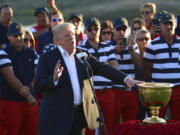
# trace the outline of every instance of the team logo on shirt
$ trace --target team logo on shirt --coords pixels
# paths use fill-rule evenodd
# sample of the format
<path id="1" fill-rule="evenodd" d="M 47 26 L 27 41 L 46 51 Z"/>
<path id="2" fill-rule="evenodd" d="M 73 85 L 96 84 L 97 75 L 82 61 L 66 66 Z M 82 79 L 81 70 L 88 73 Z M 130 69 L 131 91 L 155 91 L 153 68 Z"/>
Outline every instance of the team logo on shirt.
<path id="1" fill-rule="evenodd" d="M 31 62 L 33 60 L 30 58 L 29 57 L 28 62 Z"/>

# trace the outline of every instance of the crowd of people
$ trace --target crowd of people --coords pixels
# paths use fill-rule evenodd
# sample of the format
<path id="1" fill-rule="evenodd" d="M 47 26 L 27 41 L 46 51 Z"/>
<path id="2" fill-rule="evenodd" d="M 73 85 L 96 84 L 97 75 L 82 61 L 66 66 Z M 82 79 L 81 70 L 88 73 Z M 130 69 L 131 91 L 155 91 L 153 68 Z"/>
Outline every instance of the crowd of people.
<path id="1" fill-rule="evenodd" d="M 62 12 L 57 7 L 54 0 L 45 0 L 52 12 L 45 7 L 40 7 L 35 9 L 34 14 L 37 24 L 26 30 L 20 22 L 14 21 L 12 7 L 8 5 L 4 5 L 0 7 L 0 88 L 0 134 L 5 135 L 99 135 L 107 135 L 113 135 L 113 132 L 118 124 L 130 120 L 142 120 L 150 115 L 149 110 L 142 105 L 139 99 L 136 84 L 144 81 L 151 82 L 165 82 L 174 84 L 170 101 L 167 107 L 160 110 L 160 117 L 165 117 L 167 108 L 170 108 L 170 119 L 175 120 L 180 120 L 180 109 L 178 109 L 180 102 L 180 36 L 180 18 L 165 10 L 158 12 L 156 10 L 156 4 L 151 2 L 144 3 L 140 8 L 141 18 L 136 17 L 132 20 L 130 25 L 125 16 L 119 16 L 112 21 L 106 20 L 101 23 L 97 17 L 90 17 L 84 21 L 83 15 L 79 12 L 72 13 L 66 23 Z M 129 25 L 131 29 L 128 36 Z"/>

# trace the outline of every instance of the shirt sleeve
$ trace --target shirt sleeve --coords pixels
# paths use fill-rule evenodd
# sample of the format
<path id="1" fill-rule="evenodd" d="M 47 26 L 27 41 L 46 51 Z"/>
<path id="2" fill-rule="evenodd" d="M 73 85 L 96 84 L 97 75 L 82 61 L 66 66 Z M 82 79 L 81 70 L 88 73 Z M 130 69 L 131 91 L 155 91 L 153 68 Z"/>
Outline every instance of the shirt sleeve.
<path id="1" fill-rule="evenodd" d="M 7 67 L 12 66 L 12 63 L 8 56 L 8 55 L 4 50 L 0 50 L 0 69 Z"/>

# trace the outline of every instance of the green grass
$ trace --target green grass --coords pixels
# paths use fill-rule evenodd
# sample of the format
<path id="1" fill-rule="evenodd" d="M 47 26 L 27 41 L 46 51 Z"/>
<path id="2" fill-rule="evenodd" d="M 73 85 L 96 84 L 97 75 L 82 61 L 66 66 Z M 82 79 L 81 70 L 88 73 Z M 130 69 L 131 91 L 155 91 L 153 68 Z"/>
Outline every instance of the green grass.
<path id="1" fill-rule="evenodd" d="M 70 13 L 79 11 L 83 13 L 86 20 L 89 16 L 93 16 L 97 17 L 102 21 L 108 19 L 112 20 L 116 17 L 121 16 L 125 16 L 130 22 L 133 18 L 138 17 L 140 17 L 139 7 L 144 3 L 148 1 L 146 0 L 90 0 L 92 1 L 86 0 L 56 0 L 56 3 L 58 7 L 63 13 L 65 17 L 65 20 L 67 20 L 70 14 Z M 45 0 L 0 0 L 0 5 L 7 4 L 11 5 L 13 7 L 14 11 L 14 16 L 15 20 L 22 22 L 25 25 L 29 25 L 35 23 L 34 13 L 34 9 L 38 7 L 47 6 L 45 2 Z M 180 1 L 178 0 L 149 0 L 156 3 L 157 5 L 157 9 L 160 10 L 166 10 L 175 14 L 176 15 L 180 14 Z"/>

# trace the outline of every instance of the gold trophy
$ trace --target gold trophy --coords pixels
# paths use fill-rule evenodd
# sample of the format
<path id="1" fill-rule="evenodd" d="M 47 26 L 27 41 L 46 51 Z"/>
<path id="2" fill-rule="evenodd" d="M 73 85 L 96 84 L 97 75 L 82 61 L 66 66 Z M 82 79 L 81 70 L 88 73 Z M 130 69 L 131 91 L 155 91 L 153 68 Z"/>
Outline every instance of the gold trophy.
<path id="1" fill-rule="evenodd" d="M 175 85 L 168 83 L 148 83 L 144 82 L 146 83 L 137 84 L 138 86 L 139 95 L 141 102 L 145 107 L 149 107 L 151 115 L 151 117 L 148 117 L 142 121 L 148 124 L 159 123 L 166 123 L 166 120 L 158 117 L 159 111 L 161 107 L 165 107 L 168 103 L 170 99 L 172 91 L 172 87 Z"/>

